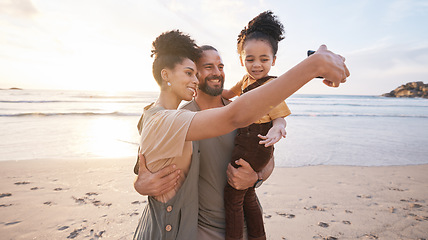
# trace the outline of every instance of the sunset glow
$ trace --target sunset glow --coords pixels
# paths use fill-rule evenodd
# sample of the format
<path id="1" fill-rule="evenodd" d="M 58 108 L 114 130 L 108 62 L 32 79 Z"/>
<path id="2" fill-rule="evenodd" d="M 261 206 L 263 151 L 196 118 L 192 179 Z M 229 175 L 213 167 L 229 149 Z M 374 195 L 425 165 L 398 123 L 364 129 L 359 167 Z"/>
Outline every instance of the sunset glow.
<path id="1" fill-rule="evenodd" d="M 428 57 L 428 31 L 423 31 L 424 23 L 428 21 L 428 4 L 424 1 L 394 1 L 354 2 L 334 1 L 327 4 L 316 1 L 252 1 L 248 2 L 236 1 L 193 1 L 182 2 L 173 0 L 151 1 L 129 1 L 125 3 L 109 1 L 2 0 L 0 4 L 0 64 L 0 88 L 18 87 L 32 89 L 76 89 L 118 91 L 128 90 L 149 91 L 158 91 L 158 87 L 152 77 L 151 64 L 153 60 L 150 56 L 151 42 L 161 33 L 168 30 L 178 29 L 191 35 L 200 44 L 210 44 L 219 49 L 225 64 L 226 78 L 225 86 L 230 87 L 243 75 L 244 69 L 240 66 L 236 50 L 236 36 L 251 18 L 263 11 L 269 9 L 279 16 L 285 27 L 287 37 L 280 44 L 276 64 L 272 71 L 272 75 L 279 75 L 306 57 L 306 51 L 325 43 L 331 49 L 345 56 L 351 73 L 348 83 L 339 89 L 320 88 L 321 81 L 313 81 L 302 89 L 299 93 L 354 94 L 381 94 L 409 81 L 426 81 Z"/>

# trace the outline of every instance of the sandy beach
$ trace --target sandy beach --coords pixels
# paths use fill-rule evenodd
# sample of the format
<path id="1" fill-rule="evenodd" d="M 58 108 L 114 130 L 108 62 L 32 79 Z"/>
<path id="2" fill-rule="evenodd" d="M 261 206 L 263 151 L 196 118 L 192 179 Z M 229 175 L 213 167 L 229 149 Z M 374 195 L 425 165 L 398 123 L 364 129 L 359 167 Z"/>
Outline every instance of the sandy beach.
<path id="1" fill-rule="evenodd" d="M 294 168 L 276 168 L 271 178 L 257 190 L 264 212 L 265 225 L 269 239 L 428 239 L 428 165 L 374 167 L 326 166 L 314 166 Z M 131 239 L 141 213 L 147 199 L 134 191 L 132 183 L 135 176 L 132 171 L 135 158 L 117 159 L 4 161 L 0 163 L 0 239 Z"/>

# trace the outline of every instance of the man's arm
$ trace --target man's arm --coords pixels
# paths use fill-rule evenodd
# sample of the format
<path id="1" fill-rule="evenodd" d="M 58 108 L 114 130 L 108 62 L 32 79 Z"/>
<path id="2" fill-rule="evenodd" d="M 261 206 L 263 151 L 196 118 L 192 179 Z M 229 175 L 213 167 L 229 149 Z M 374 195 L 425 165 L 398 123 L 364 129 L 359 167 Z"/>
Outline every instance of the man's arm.
<path id="1" fill-rule="evenodd" d="M 134 182 L 134 187 L 137 192 L 142 195 L 157 196 L 164 194 L 168 192 L 173 189 L 176 184 L 179 177 L 180 170 L 176 168 L 175 164 L 170 165 L 162 169 L 155 173 L 149 171 L 146 166 L 146 161 L 143 155 L 139 153 L 139 160 L 138 167 L 139 165 L 138 174 Z"/>
<path id="2" fill-rule="evenodd" d="M 233 167 L 230 163 L 228 166 L 227 172 L 228 182 L 231 186 L 238 190 L 243 190 L 248 188 L 253 187 L 257 180 L 260 179 L 267 180 L 273 171 L 275 165 L 274 161 L 274 157 L 272 157 L 266 166 L 259 172 L 255 172 L 252 168 L 249 163 L 242 159 L 237 160 L 235 164 L 242 166 L 238 168 Z"/>

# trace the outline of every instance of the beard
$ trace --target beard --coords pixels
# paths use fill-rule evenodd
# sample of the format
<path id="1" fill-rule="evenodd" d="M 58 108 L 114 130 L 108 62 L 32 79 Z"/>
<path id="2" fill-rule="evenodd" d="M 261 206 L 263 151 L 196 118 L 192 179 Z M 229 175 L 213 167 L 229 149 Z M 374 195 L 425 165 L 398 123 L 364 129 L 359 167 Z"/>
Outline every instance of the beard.
<path id="1" fill-rule="evenodd" d="M 216 96 L 221 95 L 223 90 L 224 84 L 224 78 L 221 76 L 213 76 L 209 77 L 206 77 L 203 82 L 203 84 L 199 84 L 198 88 L 203 92 L 211 96 Z M 220 80 L 221 84 L 222 85 L 218 88 L 214 88 L 210 87 L 207 83 L 209 80 L 213 80 L 216 79 Z"/>

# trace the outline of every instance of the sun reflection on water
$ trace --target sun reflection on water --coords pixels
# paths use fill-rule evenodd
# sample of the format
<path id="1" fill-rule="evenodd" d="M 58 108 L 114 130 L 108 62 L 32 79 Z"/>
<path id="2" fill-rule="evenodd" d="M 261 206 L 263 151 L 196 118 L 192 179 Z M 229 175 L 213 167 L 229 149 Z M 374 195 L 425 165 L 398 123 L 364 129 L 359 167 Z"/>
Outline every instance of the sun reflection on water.
<path id="1" fill-rule="evenodd" d="M 134 124 L 130 124 L 130 122 L 119 119 L 111 118 L 96 118 L 90 125 L 89 123 L 86 132 L 90 140 L 87 147 L 91 154 L 101 157 L 118 157 L 131 156 L 135 153 L 136 154 L 138 147 L 137 143 L 138 139 L 138 134 Z"/>

